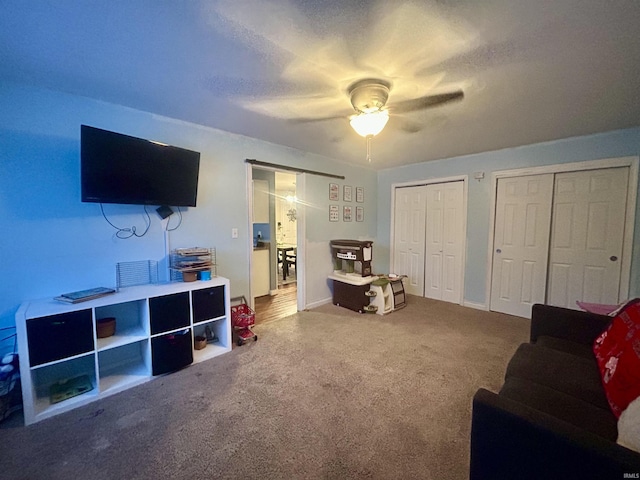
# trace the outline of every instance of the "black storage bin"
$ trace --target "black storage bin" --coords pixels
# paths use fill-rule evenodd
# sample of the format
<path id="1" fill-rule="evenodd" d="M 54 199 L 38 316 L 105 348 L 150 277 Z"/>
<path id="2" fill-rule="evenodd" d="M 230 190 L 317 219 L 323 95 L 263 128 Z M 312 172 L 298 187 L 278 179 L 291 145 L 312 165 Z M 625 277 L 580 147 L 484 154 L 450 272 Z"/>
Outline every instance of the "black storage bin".
<path id="1" fill-rule="evenodd" d="M 152 338 L 151 340 L 152 354 L 152 373 L 154 376 L 163 374 L 178 370 L 193 363 L 192 340 L 192 336 L 191 329 L 186 329 L 181 331 Z"/>
<path id="2" fill-rule="evenodd" d="M 224 286 L 219 286 L 198 290 L 193 290 L 192 295 L 194 323 L 196 323 L 220 317 L 225 315 L 225 309 Z"/>
<path id="3" fill-rule="evenodd" d="M 92 351 L 94 346 L 92 315 L 90 308 L 77 311 L 30 319 L 26 320 L 30 367 Z"/>
<path id="4" fill-rule="evenodd" d="M 189 292 L 182 292 L 180 293 L 150 298 L 150 319 L 151 333 L 156 334 L 189 326 L 190 322 L 190 311 Z"/>

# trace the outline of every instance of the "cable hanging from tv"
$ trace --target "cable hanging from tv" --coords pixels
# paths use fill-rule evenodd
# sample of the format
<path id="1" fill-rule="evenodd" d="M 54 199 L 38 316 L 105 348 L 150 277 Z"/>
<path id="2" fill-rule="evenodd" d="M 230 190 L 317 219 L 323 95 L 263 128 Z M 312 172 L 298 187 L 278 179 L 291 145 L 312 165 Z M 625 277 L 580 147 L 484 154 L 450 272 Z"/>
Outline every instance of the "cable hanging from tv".
<path id="1" fill-rule="evenodd" d="M 181 207 L 177 207 L 179 218 L 178 224 L 175 227 L 169 228 L 170 217 L 167 222 L 165 229 L 168 232 L 174 231 L 178 229 L 181 225 L 183 219 L 182 212 L 180 208 Z M 169 217 L 171 216 L 173 212 L 169 215 Z M 165 218 L 164 216 L 163 219 Z"/>
<path id="2" fill-rule="evenodd" d="M 112 227 L 117 230 L 116 237 L 120 239 L 127 239 L 135 236 L 139 238 L 144 236 L 149 230 L 151 223 L 151 219 L 148 211 L 146 205 L 144 207 L 144 211 L 146 215 L 147 219 L 147 224 L 145 230 L 141 234 L 137 232 L 137 229 L 135 225 L 131 227 L 127 228 L 122 228 L 118 227 L 111 222 L 107 217 L 104 211 L 103 205 L 104 204 L 100 203 L 100 208 L 103 216 L 107 222 Z"/>

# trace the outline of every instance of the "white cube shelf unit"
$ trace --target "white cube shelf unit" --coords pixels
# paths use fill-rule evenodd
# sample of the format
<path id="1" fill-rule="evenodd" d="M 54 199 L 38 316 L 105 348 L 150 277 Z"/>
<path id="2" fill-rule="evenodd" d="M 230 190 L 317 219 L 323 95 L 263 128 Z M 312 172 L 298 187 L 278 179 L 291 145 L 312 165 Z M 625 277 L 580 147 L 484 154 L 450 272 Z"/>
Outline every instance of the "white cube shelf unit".
<path id="1" fill-rule="evenodd" d="M 232 346 L 230 314 L 229 279 L 216 277 L 208 281 L 184 282 L 126 287 L 113 294 L 77 304 L 65 304 L 50 298 L 22 303 L 16 314 L 16 319 L 25 422 L 28 425 L 151 380 L 153 376 L 171 372 L 189 364 L 201 362 L 230 351 Z M 115 334 L 105 338 L 97 338 L 97 321 L 109 317 L 116 318 Z M 206 331 L 214 338 L 202 349 L 194 350 L 194 336 L 204 336 Z M 61 399 L 53 394 L 52 388 L 63 391 L 67 385 L 74 394 L 63 394 Z M 79 382 L 79 387 L 73 391 L 74 382 Z"/>

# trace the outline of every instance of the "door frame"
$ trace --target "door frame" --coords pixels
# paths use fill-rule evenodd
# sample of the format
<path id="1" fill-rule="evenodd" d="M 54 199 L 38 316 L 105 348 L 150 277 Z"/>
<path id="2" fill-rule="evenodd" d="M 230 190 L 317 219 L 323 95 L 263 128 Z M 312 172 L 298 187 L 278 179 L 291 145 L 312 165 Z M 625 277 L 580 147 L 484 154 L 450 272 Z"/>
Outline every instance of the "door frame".
<path id="1" fill-rule="evenodd" d="M 305 203 L 298 201 L 296 208 L 297 238 L 296 242 L 297 248 L 296 274 L 297 302 L 297 310 L 302 312 L 306 307 L 305 255 L 306 224 L 305 215 Z M 246 163 L 246 186 L 248 211 L 247 222 L 247 243 L 248 261 L 249 269 L 248 273 L 249 295 L 248 301 L 251 308 L 255 307 L 254 301 L 252 279 L 253 267 L 253 224 L 252 220 L 253 216 L 253 169 L 266 170 L 275 172 L 280 171 L 287 173 L 291 173 L 290 171 L 282 170 L 275 168 L 254 165 Z M 306 173 L 296 173 L 296 195 L 299 199 L 305 199 L 306 181 Z"/>
<path id="2" fill-rule="evenodd" d="M 459 305 L 464 305 L 465 277 L 465 273 L 467 242 L 467 223 L 468 219 L 467 214 L 468 184 L 469 175 L 459 175 L 455 176 L 425 179 L 407 182 L 395 183 L 391 184 L 390 227 L 390 258 L 389 269 L 395 264 L 395 207 L 396 189 L 400 188 L 420 186 L 461 181 L 463 182 L 463 229 L 462 233 L 463 239 L 462 256 L 461 260 L 463 266 L 460 279 L 461 283 L 461 293 Z"/>
<path id="3" fill-rule="evenodd" d="M 486 310 L 490 309 L 491 288 L 493 269 L 493 256 L 495 236 L 495 214 L 497 198 L 497 183 L 499 178 L 504 178 L 553 173 L 551 174 L 622 167 L 629 167 L 627 198 L 627 206 L 625 214 L 625 226 L 631 226 L 625 229 L 623 244 L 619 296 L 618 302 L 626 300 L 629 293 L 634 231 L 635 227 L 636 205 L 638 182 L 639 156 L 629 156 L 604 159 L 540 166 L 491 172 L 491 191 L 489 237 L 486 265 L 485 294 Z"/>

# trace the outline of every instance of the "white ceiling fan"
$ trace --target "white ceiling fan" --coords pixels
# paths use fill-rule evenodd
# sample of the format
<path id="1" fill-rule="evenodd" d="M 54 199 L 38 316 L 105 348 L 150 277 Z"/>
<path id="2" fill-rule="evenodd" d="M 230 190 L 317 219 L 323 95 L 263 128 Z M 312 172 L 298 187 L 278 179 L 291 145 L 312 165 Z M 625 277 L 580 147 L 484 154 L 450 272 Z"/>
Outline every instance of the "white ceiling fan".
<path id="1" fill-rule="evenodd" d="M 434 107 L 456 100 L 462 99 L 464 95 L 462 89 L 447 93 L 424 96 L 403 101 L 387 106 L 391 84 L 383 79 L 366 78 L 353 83 L 347 88 L 351 103 L 357 114 L 350 117 L 351 124 L 356 132 L 363 136 L 375 135 L 379 133 L 387 122 L 389 114 L 403 114 Z M 377 120 L 369 120 L 375 118 Z"/>
<path id="2" fill-rule="evenodd" d="M 364 78 L 351 83 L 347 89 L 351 104 L 356 113 L 348 116 L 352 128 L 360 135 L 367 139 L 367 160 L 371 162 L 370 153 L 370 144 L 371 138 L 380 133 L 388 122 L 390 114 L 400 115 L 434 107 L 464 98 L 463 90 L 457 90 L 450 92 L 419 97 L 398 102 L 387 105 L 392 85 L 386 80 L 374 78 Z M 295 121 L 320 121 L 346 117 L 348 115 L 339 115 L 312 119 L 298 119 Z M 411 132 L 419 131 L 419 128 L 411 127 L 404 130 Z"/>
<path id="3" fill-rule="evenodd" d="M 416 133 L 425 126 L 419 117 L 411 113 L 463 98 L 462 86 L 467 90 L 469 82 L 457 79 L 457 85 L 443 83 L 455 77 L 446 70 L 447 61 L 466 53 L 477 44 L 477 36 L 471 27 L 453 18 L 448 9 L 425 2 L 396 2 L 393 6 L 381 0 L 372 3 L 365 16 L 355 4 L 351 7 L 336 9 L 331 2 L 314 2 L 319 10 L 313 15 L 298 2 L 248 0 L 240 3 L 229 0 L 221 3 L 216 9 L 216 19 L 226 19 L 224 26 L 243 34 L 242 39 L 265 39 L 260 42 L 250 42 L 249 46 L 263 52 L 267 58 L 279 60 L 278 81 L 266 86 L 262 93 L 235 96 L 234 102 L 244 109 L 292 123 L 310 123 L 329 120 L 350 120 L 352 127 L 361 135 L 368 139 L 380 133 L 388 122 L 396 129 L 409 133 Z M 339 141 L 341 136 L 336 124 L 322 129 L 332 141 Z M 276 16 L 269 13 L 266 4 L 280 4 L 282 15 Z M 283 17 L 296 28 L 283 30 Z M 251 8 L 246 8 L 246 2 L 253 3 Z"/>

